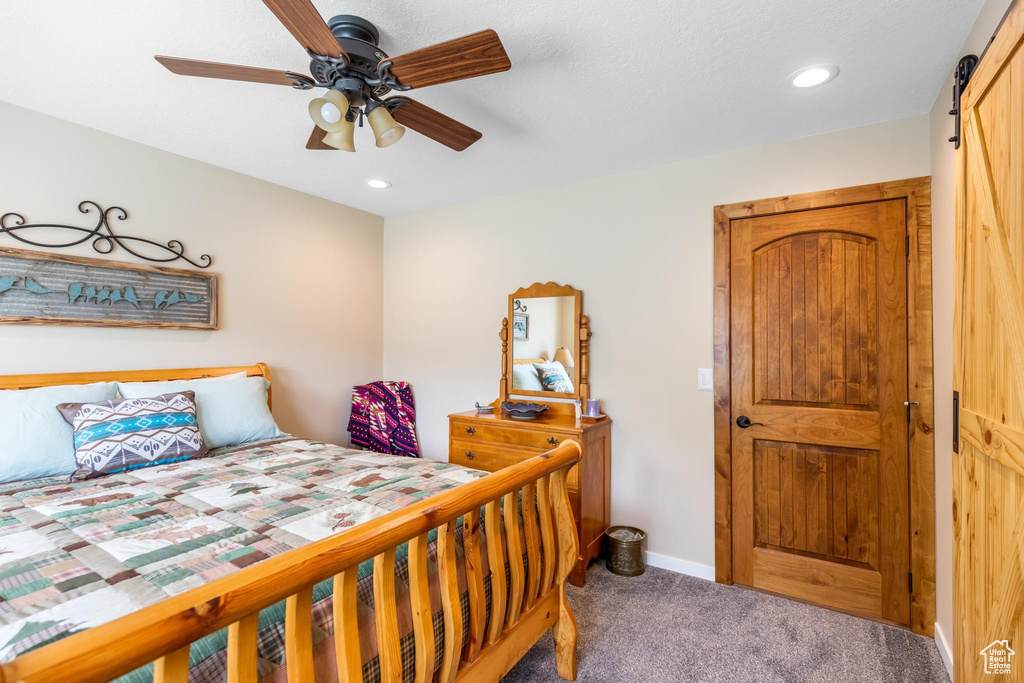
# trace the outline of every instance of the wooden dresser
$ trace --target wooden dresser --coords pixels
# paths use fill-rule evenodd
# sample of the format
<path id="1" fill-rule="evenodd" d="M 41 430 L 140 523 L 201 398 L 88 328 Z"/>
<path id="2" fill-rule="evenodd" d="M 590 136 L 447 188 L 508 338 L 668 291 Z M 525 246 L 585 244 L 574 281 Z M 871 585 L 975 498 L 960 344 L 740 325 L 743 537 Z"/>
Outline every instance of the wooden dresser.
<path id="1" fill-rule="evenodd" d="M 611 420 L 607 418 L 595 423 L 577 421 L 572 406 L 568 404 L 553 404 L 551 410 L 538 419 L 530 421 L 515 420 L 499 413 L 483 414 L 472 411 L 450 415 L 449 462 L 476 469 L 493 472 L 548 450 L 567 439 L 577 440 L 583 447 L 582 461 L 570 471 L 568 486 L 579 537 L 579 561 L 569 578 L 573 585 L 583 586 L 587 567 L 600 551 L 604 532 L 610 523 L 610 488 Z"/>

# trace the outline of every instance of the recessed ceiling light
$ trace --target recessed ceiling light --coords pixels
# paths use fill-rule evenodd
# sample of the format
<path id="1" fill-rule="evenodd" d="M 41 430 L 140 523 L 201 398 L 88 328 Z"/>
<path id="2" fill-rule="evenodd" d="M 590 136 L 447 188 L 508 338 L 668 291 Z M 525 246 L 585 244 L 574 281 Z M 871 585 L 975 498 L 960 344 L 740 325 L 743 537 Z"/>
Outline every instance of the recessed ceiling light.
<path id="1" fill-rule="evenodd" d="M 387 181 L 379 179 L 371 179 L 366 181 L 368 186 L 375 189 L 385 189 L 390 187 L 391 183 Z"/>
<path id="2" fill-rule="evenodd" d="M 790 75 L 788 80 L 794 87 L 801 88 L 808 88 L 824 84 L 834 79 L 838 74 L 839 70 L 837 66 L 829 64 L 819 64 L 800 69 Z"/>

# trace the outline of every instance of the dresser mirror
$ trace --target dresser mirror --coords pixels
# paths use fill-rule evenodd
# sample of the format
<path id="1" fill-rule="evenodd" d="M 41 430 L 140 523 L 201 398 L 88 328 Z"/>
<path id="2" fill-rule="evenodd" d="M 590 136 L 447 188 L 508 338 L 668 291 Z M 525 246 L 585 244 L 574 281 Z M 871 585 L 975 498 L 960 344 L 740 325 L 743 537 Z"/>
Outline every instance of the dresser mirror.
<path id="1" fill-rule="evenodd" d="M 511 293 L 508 298 L 508 317 L 504 320 L 501 335 L 503 346 L 502 398 L 513 396 L 574 399 L 587 397 L 588 391 L 585 368 L 586 342 L 589 332 L 582 310 L 582 291 L 552 283 L 537 283 Z"/>

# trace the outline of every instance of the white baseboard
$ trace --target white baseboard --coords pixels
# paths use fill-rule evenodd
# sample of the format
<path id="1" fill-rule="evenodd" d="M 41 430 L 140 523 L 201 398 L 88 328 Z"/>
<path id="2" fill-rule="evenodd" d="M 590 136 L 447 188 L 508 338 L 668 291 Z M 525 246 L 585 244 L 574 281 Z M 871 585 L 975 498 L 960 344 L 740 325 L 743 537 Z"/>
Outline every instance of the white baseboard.
<path id="1" fill-rule="evenodd" d="M 936 622 L 934 628 L 936 645 L 948 673 L 951 681 L 953 680 L 953 659 L 952 650 L 948 641 L 939 623 Z"/>
<path id="2" fill-rule="evenodd" d="M 714 567 L 681 559 L 655 553 L 647 551 L 647 565 L 660 568 L 679 573 L 711 581 L 715 581 L 715 571 Z"/>

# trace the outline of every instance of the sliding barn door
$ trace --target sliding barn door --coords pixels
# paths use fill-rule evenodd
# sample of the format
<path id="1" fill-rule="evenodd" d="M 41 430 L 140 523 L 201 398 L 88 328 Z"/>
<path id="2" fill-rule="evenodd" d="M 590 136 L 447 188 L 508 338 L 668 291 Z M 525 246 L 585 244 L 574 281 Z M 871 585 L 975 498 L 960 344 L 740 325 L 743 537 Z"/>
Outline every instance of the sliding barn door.
<path id="1" fill-rule="evenodd" d="M 907 402 L 907 199 L 899 198 L 731 221 L 731 288 L 733 576 L 735 582 L 840 609 L 904 624 L 910 623 L 909 471 Z"/>
<path id="2" fill-rule="evenodd" d="M 1024 12 L 1018 4 L 1007 17 L 963 94 L 961 141 L 957 154 L 957 282 L 954 339 L 954 401 L 959 403 L 959 435 L 954 456 L 954 640 L 956 681 L 986 681 L 995 663 L 989 657 L 1008 658 L 1013 674 L 1004 680 L 1024 681 L 1024 634 L 1022 612 L 1024 605 L 1024 217 L 1024 50 L 1019 49 L 1024 31 Z"/>

